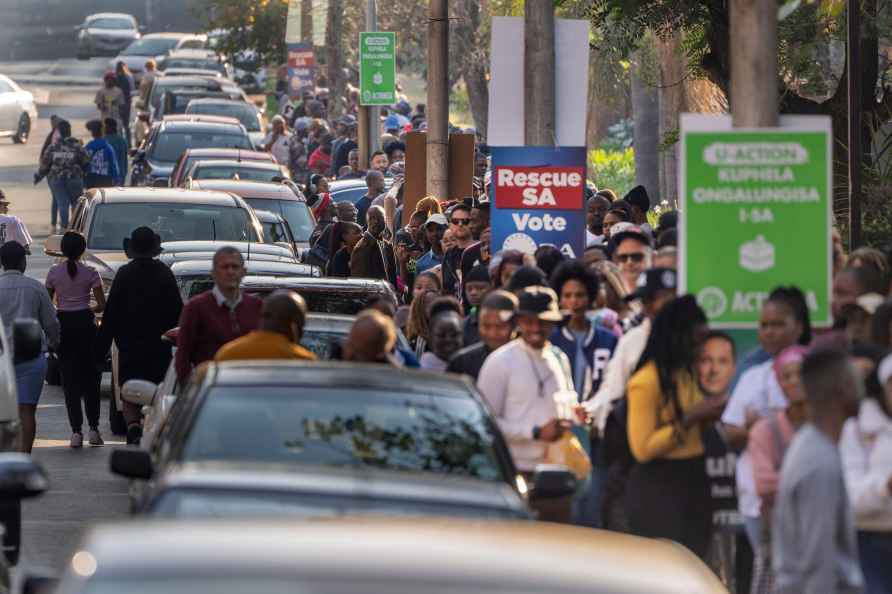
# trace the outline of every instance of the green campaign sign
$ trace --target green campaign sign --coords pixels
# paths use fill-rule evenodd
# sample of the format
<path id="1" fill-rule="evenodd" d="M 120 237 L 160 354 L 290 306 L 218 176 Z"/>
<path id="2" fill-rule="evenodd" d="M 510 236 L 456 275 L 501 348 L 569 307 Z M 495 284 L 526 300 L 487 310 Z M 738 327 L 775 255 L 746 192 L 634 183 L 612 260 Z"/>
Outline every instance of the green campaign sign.
<path id="1" fill-rule="evenodd" d="M 762 303 L 774 287 L 796 285 L 805 293 L 813 323 L 826 326 L 831 323 L 830 302 L 832 275 L 831 239 L 832 139 L 830 118 L 815 116 L 784 116 L 778 129 L 732 129 L 729 116 L 684 115 L 681 120 L 680 223 L 680 256 L 679 268 L 681 289 L 696 296 L 712 326 L 730 328 L 757 327 Z"/>
<path id="2" fill-rule="evenodd" d="M 396 103 L 396 87 L 395 32 L 360 32 L 360 105 L 391 105 Z"/>

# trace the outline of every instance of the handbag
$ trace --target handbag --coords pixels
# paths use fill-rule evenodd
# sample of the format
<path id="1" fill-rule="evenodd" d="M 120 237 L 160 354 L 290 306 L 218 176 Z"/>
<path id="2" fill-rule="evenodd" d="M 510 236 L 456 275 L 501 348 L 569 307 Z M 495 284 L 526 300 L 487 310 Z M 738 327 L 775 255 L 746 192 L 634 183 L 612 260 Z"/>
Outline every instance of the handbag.
<path id="1" fill-rule="evenodd" d="M 591 472 L 592 468 L 589 456 L 575 435 L 570 432 L 564 432 L 559 439 L 548 444 L 544 459 L 544 463 L 567 466 L 580 482 L 585 480 Z"/>

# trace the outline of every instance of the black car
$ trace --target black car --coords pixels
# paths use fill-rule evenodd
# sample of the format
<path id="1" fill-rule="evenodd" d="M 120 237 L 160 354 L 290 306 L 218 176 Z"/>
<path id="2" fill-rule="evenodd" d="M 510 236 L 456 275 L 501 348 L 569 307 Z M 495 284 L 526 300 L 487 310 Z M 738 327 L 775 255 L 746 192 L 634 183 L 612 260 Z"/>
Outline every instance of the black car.
<path id="1" fill-rule="evenodd" d="M 131 490 L 135 510 L 149 509 L 168 477 L 184 465 L 235 464 L 246 471 L 276 472 L 310 468 L 322 473 L 372 473 L 382 471 L 401 473 L 406 477 L 422 476 L 479 481 L 485 484 L 506 486 L 525 496 L 526 490 L 491 413 L 471 383 L 464 377 L 384 366 L 321 362 L 214 362 L 201 367 L 183 387 L 150 451 L 133 448 L 116 450 L 112 457 L 112 471 L 130 478 L 148 481 Z M 565 482 L 569 493 L 575 486 L 570 473 L 548 471 L 536 478 L 552 492 L 555 477 Z"/>

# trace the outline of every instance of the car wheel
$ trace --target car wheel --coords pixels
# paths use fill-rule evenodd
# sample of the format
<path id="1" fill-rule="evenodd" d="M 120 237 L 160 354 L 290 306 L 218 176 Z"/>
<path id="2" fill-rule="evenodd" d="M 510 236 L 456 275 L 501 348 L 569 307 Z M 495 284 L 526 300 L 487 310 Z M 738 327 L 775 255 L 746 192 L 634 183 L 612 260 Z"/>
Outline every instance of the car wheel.
<path id="1" fill-rule="evenodd" d="M 24 112 L 20 118 L 15 136 L 12 137 L 15 144 L 26 144 L 29 138 L 31 130 L 31 123 L 30 116 Z"/>

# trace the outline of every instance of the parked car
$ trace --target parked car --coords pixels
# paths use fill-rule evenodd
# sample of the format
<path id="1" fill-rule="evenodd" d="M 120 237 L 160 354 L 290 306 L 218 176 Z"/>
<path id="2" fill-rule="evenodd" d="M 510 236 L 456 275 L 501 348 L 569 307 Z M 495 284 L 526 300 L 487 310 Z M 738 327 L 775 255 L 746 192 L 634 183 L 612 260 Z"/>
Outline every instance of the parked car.
<path id="1" fill-rule="evenodd" d="M 21 510 L 20 499 L 36 495 L 48 488 L 45 472 L 26 455 L 13 453 L 19 451 L 19 423 L 17 389 L 14 370 L 14 365 L 21 362 L 27 362 L 43 356 L 43 332 L 35 320 L 21 319 L 12 322 L 12 344 L 8 339 L 0 319 L 0 522 L 3 530 L 2 543 L 6 555 L 0 555 L 0 590 L 9 591 L 9 565 L 17 563 L 19 557 L 21 537 Z"/>
<path id="2" fill-rule="evenodd" d="M 173 50 L 158 63 L 158 70 L 166 73 L 169 68 L 183 68 L 207 70 L 213 71 L 228 79 L 233 79 L 233 70 L 231 65 L 225 57 L 218 54 L 211 50 L 202 49 Z"/>
<path id="3" fill-rule="evenodd" d="M 255 50 L 249 49 L 244 49 L 233 54 L 229 58 L 234 68 L 234 77 L 236 82 L 249 93 L 260 94 L 265 93 L 267 76 L 263 61 Z M 230 32 L 221 28 L 208 32 L 207 47 L 218 52 L 220 48 L 220 42 Z"/>
<path id="4" fill-rule="evenodd" d="M 183 77 L 199 77 L 222 78 L 224 77 L 218 72 L 209 70 L 186 68 L 168 68 L 164 73 L 164 77 L 174 77 L 178 76 Z"/>
<path id="5" fill-rule="evenodd" d="M 262 226 L 264 243 L 289 247 L 290 249 L 294 249 L 296 242 L 287 221 L 279 214 L 265 210 L 260 210 L 255 208 L 255 214 Z"/>
<path id="6" fill-rule="evenodd" d="M 397 302 L 396 294 L 390 284 L 383 280 L 356 278 L 337 278 L 333 277 L 309 278 L 271 279 L 251 276 L 245 278 L 242 284 L 243 290 L 253 294 L 264 296 L 277 289 L 290 289 L 300 293 L 307 303 L 309 312 L 355 315 L 367 307 L 370 301 L 380 298 L 389 299 L 395 306 Z"/>
<path id="7" fill-rule="evenodd" d="M 202 114 L 235 117 L 244 125 L 255 146 L 259 147 L 265 137 L 265 128 L 261 111 L 255 105 L 242 101 L 238 101 L 215 98 L 206 98 L 192 100 L 187 107 L 185 113 L 190 114 Z"/>
<path id="8" fill-rule="evenodd" d="M 438 521 L 427 518 L 342 518 L 316 521 L 234 521 L 132 522 L 93 528 L 77 546 L 57 591 L 69 594 L 95 594 L 111 592 L 163 592 L 167 594 L 234 593 L 287 594 L 304 591 L 345 594 L 365 594 L 369 592 L 424 592 L 428 594 L 513 594 L 519 592 L 527 594 L 727 594 L 727 590 L 703 562 L 678 544 L 617 533 L 557 524 L 509 521 L 492 522 L 452 519 Z"/>
<path id="9" fill-rule="evenodd" d="M 148 112 L 152 120 L 158 119 L 158 113 L 160 109 L 163 96 L 168 92 L 189 90 L 194 91 L 203 91 L 207 93 L 226 93 L 230 98 L 243 99 L 247 98 L 243 91 L 233 82 L 222 78 L 196 76 L 192 77 L 181 76 L 171 77 L 162 76 L 157 78 L 153 84 L 146 103 L 141 105 L 141 100 L 137 100 L 137 106 Z"/>
<path id="10" fill-rule="evenodd" d="M 188 148 L 178 159 L 170 179 L 170 185 L 174 187 L 183 186 L 187 175 L 193 164 L 200 160 L 233 160 L 237 162 L 257 162 L 276 163 L 275 157 L 271 153 L 259 151 L 240 149 L 210 148 Z"/>
<path id="11" fill-rule="evenodd" d="M 121 13 L 98 13 L 86 17 L 83 23 L 74 28 L 77 34 L 77 58 L 83 60 L 96 56 L 102 56 L 109 55 L 116 56 L 141 36 L 141 32 L 144 28 L 139 26 L 135 17 L 129 14 Z"/>
<path id="12" fill-rule="evenodd" d="M 331 199 L 336 202 L 348 201 L 355 204 L 359 200 L 365 195 L 368 189 L 364 179 L 353 179 L 349 180 L 336 180 L 329 183 Z M 393 183 L 393 178 L 385 177 L 385 191 L 390 189 Z"/>
<path id="13" fill-rule="evenodd" d="M 194 180 L 189 184 L 189 188 L 231 192 L 243 198 L 252 208 L 270 211 L 280 215 L 288 222 L 295 239 L 295 249 L 300 256 L 309 249 L 309 238 L 316 226 L 316 220 L 299 188 L 288 180 L 277 183 L 266 183 L 237 180 Z"/>
<path id="14" fill-rule="evenodd" d="M 217 250 L 223 246 L 232 246 L 239 250 L 247 260 L 258 261 L 279 262 L 289 264 L 298 264 L 292 249 L 259 242 L 232 241 L 226 240 L 217 241 L 209 240 L 194 240 L 190 241 L 178 241 L 162 242 L 161 247 L 163 251 L 159 256 L 159 260 L 171 267 L 176 263 L 186 261 L 207 260 L 208 264 Z M 304 265 L 305 275 L 311 275 L 311 268 Z"/>
<path id="15" fill-rule="evenodd" d="M 161 100 L 159 108 L 154 113 L 154 120 L 165 119 L 172 115 L 185 115 L 189 104 L 196 99 L 213 98 L 227 100 L 234 99 L 241 99 L 244 94 L 242 90 L 234 87 L 229 88 L 225 91 L 212 91 L 197 89 L 176 89 L 165 92 Z M 238 122 L 239 120 L 235 118 L 230 118 Z"/>
<path id="16" fill-rule="evenodd" d="M 207 43 L 207 36 L 191 34 L 167 32 L 165 33 L 153 33 L 145 35 L 134 41 L 115 57 L 109 61 L 109 68 L 113 69 L 118 61 L 125 62 L 138 84 L 141 80 L 143 74 L 146 61 L 150 59 L 161 61 L 169 52 L 179 49 L 201 48 Z"/>
<path id="17" fill-rule="evenodd" d="M 467 377 L 377 365 L 362 365 L 333 362 L 267 361 L 236 361 L 201 365 L 182 389 L 150 451 L 132 447 L 113 452 L 112 472 L 143 482 L 132 490 L 134 510 L 150 506 L 156 486 L 183 464 L 211 465 L 237 463 L 246 470 L 272 470 L 289 467 L 373 469 L 471 479 L 506 486 L 525 496 L 526 484 L 519 477 L 507 447 L 488 408 Z M 546 471 L 533 481 L 552 481 L 558 475 L 569 482 L 563 495 L 571 494 L 576 484 L 568 470 Z"/>
<path id="18" fill-rule="evenodd" d="M 245 161 L 223 160 L 202 160 L 194 162 L 182 183 L 182 187 L 188 187 L 192 183 L 199 181 L 222 180 L 228 180 L 252 182 L 279 183 L 284 180 L 290 180 L 291 176 L 287 167 L 270 161 Z"/>
<path id="19" fill-rule="evenodd" d="M 253 146 L 244 127 L 238 123 L 231 123 L 200 121 L 163 121 L 152 128 L 151 132 L 135 155 L 131 176 L 133 185 L 167 185 L 178 161 L 185 151 L 203 148 L 241 149 L 250 150 Z"/>
<path id="20" fill-rule="evenodd" d="M 29 92 L 24 90 L 8 77 L 0 75 L 0 137 L 11 137 L 15 144 L 24 144 L 29 140 L 32 127 L 39 117 L 33 95 Z"/>

